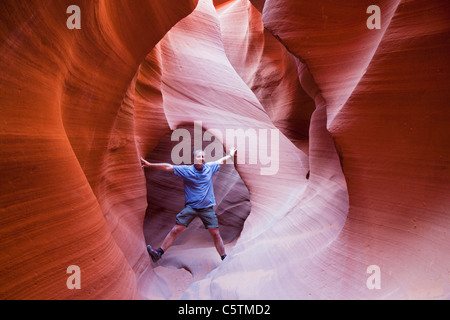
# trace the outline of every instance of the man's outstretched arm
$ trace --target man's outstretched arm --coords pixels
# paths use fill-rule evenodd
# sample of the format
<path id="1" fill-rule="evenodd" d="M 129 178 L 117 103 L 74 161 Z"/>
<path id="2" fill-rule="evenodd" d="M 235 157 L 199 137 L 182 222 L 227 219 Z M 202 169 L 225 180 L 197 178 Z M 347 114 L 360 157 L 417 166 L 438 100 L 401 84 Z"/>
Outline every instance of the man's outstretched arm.
<path id="1" fill-rule="evenodd" d="M 230 151 L 230 153 L 224 157 L 218 160 L 217 159 L 217 164 L 218 162 L 221 167 L 228 159 L 234 159 L 235 154 L 237 150 L 236 148 L 231 148 Z"/>
<path id="2" fill-rule="evenodd" d="M 174 172 L 174 170 L 173 165 L 166 163 L 151 163 L 147 161 L 141 157 L 141 167 L 150 167 L 165 171 L 170 172 Z"/>

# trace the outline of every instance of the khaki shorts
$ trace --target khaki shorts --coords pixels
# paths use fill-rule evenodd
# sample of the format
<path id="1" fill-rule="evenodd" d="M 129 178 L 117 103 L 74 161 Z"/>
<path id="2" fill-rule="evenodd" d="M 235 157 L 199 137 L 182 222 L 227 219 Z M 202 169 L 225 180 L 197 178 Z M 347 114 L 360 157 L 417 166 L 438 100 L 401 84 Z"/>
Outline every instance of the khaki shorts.
<path id="1" fill-rule="evenodd" d="M 202 221 L 206 229 L 217 228 L 219 227 L 218 220 L 216 215 L 212 207 L 201 209 L 197 209 L 186 207 L 176 216 L 176 224 L 183 225 L 187 228 L 194 218 L 198 216 Z"/>

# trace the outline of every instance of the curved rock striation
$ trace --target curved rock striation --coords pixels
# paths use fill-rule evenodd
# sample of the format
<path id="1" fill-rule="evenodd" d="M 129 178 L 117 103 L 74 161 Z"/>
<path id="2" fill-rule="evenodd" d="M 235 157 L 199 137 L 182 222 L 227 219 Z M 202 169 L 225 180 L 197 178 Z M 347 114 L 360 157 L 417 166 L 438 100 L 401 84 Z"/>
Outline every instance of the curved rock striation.
<path id="1" fill-rule="evenodd" d="M 324 297 L 338 297 L 353 298 L 411 298 L 416 299 L 449 298 L 448 268 L 449 263 L 448 206 L 449 175 L 448 128 L 449 112 L 447 107 L 449 75 L 447 70 L 449 46 L 447 39 L 450 31 L 448 4 L 444 1 L 430 1 L 426 5 L 416 1 L 380 1 L 382 30 L 367 30 L 364 19 L 369 16 L 361 15 L 371 3 L 363 1 L 347 2 L 337 7 L 330 1 L 315 3 L 304 1 L 266 1 L 263 18 L 266 27 L 283 41 L 286 47 L 305 62 L 316 82 L 327 106 L 327 129 L 332 135 L 339 152 L 348 188 L 350 207 L 345 225 L 340 235 L 329 247 L 325 256 L 320 256 L 321 262 L 333 257 L 333 272 L 322 273 L 315 281 L 328 283 L 329 290 L 322 290 Z M 381 290 L 367 290 L 365 283 L 368 275 L 363 274 L 370 265 L 377 265 L 381 271 Z M 296 12 L 310 12 L 298 19 Z M 292 24 L 281 23 L 289 20 Z"/>
<path id="2" fill-rule="evenodd" d="M 369 30 L 366 25 L 368 1 L 346 1 L 252 0 L 76 1 L 11 1 L 0 3 L 0 70 L 0 158 L 1 168 L 0 217 L 0 299 L 449 299 L 449 227 L 448 218 L 450 174 L 449 97 L 449 4 L 444 1 L 378 1 L 381 12 L 381 30 Z M 156 265 L 151 263 L 144 245 L 159 245 L 184 203 L 181 180 L 171 175 L 139 167 L 140 155 L 152 161 L 173 162 L 173 151 L 181 142 L 172 135 L 183 132 L 194 138 L 197 131 L 204 148 L 214 144 L 216 157 L 238 144 L 236 163 L 223 166 L 215 178 L 216 209 L 229 256 L 222 263 L 200 221 L 195 221 Z M 75 3 L 81 8 L 82 30 L 68 30 L 66 8 Z M 67 268 L 73 264 L 81 268 L 81 290 L 69 290 Z M 198 141 L 193 139 L 188 145 L 191 151 Z"/>

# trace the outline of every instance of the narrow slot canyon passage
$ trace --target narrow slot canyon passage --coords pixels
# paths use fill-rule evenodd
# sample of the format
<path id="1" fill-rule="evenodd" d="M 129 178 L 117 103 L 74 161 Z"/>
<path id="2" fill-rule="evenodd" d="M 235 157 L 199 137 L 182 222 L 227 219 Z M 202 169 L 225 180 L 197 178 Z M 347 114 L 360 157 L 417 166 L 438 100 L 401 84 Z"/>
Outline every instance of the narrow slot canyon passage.
<path id="1" fill-rule="evenodd" d="M 425 299 L 448 300 L 450 296 L 449 268 L 450 264 L 450 130 L 450 90 L 450 3 L 445 0 L 379 0 L 375 6 L 368 1 L 248 0 L 72 0 L 2 0 L 0 6 L 0 219 L 0 299 L 89 300 L 194 300 Z M 235 162 L 222 166 L 213 178 L 219 227 L 228 256 L 222 262 L 211 237 L 197 217 L 159 261 L 153 264 L 145 245 L 158 248 L 185 204 L 183 180 L 171 173 L 141 167 L 140 157 L 152 162 L 187 164 L 200 143 L 209 162 L 237 147 Z"/>
<path id="2" fill-rule="evenodd" d="M 177 143 L 171 140 L 174 131 L 186 129 L 192 139 L 190 148 L 182 152 L 189 154 L 194 150 L 195 124 L 203 125 L 201 138 L 205 135 L 205 130 L 218 131 L 220 137 L 208 138 L 225 143 L 220 147 L 219 156 L 234 145 L 238 148 L 236 169 L 225 164 L 214 177 L 215 191 L 218 204 L 216 208 L 222 236 L 226 244 L 227 252 L 232 251 L 249 214 L 256 216 L 244 232 L 245 241 L 252 241 L 295 206 L 299 196 L 306 189 L 306 176 L 309 169 L 309 123 L 316 104 L 300 83 L 297 69 L 302 67 L 301 62 L 270 34 L 264 30 L 261 13 L 249 2 L 243 1 L 232 2 L 215 9 L 209 1 L 200 1 L 194 12 L 174 26 L 147 57 L 135 79 L 137 109 L 143 114 L 150 111 L 167 122 L 170 132 L 160 139 L 156 148 L 146 155 L 146 160 L 156 163 L 172 163 Z M 198 229 L 204 229 L 202 224 L 197 218 L 192 227 L 188 228 L 155 266 L 154 271 L 162 286 L 170 289 L 165 293 L 151 291 L 150 297 L 176 298 L 184 297 L 181 291 L 189 288 L 186 284 L 199 283 L 221 264 L 208 233 Z M 177 176 L 146 169 L 148 205 L 144 227 L 145 240 L 157 248 L 174 224 L 176 214 L 183 208 L 184 198 L 183 185 Z M 242 46 L 256 57 L 242 66 L 242 56 L 236 56 L 233 51 L 238 42 Z M 271 190 L 275 184 L 281 196 L 270 199 Z M 138 130 L 151 130 L 148 122 L 139 124 Z M 268 222 L 263 224 L 259 215 L 265 215 Z M 160 97 L 159 104 L 154 104 L 156 94 Z M 183 164 L 192 164 L 189 155 Z M 252 200 L 247 189 L 246 184 L 252 189 Z M 253 212 L 250 200 L 256 204 Z M 203 141 L 203 148 L 208 148 L 207 142 Z M 283 181 L 284 186 L 277 185 L 277 181 Z M 290 178 L 290 182 L 286 184 L 285 176 Z M 233 134 L 231 141 L 229 136 L 230 130 Z M 243 175 L 243 182 L 237 172 Z"/>

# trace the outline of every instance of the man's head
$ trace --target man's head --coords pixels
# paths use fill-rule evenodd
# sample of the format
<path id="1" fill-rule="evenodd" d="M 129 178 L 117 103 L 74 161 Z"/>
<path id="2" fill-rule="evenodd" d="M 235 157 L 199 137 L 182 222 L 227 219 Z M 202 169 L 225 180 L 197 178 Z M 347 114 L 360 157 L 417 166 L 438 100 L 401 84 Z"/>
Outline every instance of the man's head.
<path id="1" fill-rule="evenodd" d="M 199 164 L 203 165 L 205 162 L 204 151 L 199 149 L 193 152 L 194 162 L 194 164 L 201 165 Z"/>

